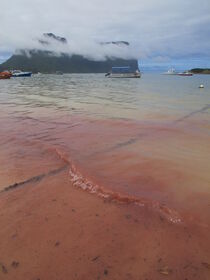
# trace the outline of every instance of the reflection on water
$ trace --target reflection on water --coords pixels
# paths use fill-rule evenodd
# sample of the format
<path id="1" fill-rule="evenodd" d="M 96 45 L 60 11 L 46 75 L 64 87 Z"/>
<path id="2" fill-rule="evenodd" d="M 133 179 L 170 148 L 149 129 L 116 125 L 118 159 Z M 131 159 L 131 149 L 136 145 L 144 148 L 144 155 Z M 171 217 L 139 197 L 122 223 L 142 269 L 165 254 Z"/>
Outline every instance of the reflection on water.
<path id="1" fill-rule="evenodd" d="M 210 76 L 201 75 L 190 77 L 169 76 L 154 74 L 144 74 L 141 79 L 107 79 L 101 74 L 93 75 L 66 74 L 62 76 L 50 75 L 35 75 L 31 78 L 13 79 L 1 82 L 0 95 L 1 110 L 0 115 L 1 150 L 7 149 L 11 151 L 7 167 L 12 169 L 16 160 L 16 153 L 11 150 L 16 146 L 24 146 L 23 155 L 25 165 L 35 157 L 34 146 L 39 145 L 39 149 L 50 149 L 62 152 L 64 159 L 74 165 L 75 176 L 84 177 L 79 182 L 84 185 L 84 179 L 90 181 L 95 185 L 103 187 L 103 193 L 110 192 L 124 196 L 160 203 L 178 211 L 188 218 L 192 216 L 205 223 L 209 222 L 210 188 L 210 172 Z M 48 168 L 47 161 L 53 161 L 45 155 L 45 160 L 41 160 L 40 165 L 37 170 Z M 204 89 L 197 88 L 201 83 L 205 85 Z M 5 169 L 0 175 L 5 177 Z M 5 157 L 2 151 L 0 157 Z"/>

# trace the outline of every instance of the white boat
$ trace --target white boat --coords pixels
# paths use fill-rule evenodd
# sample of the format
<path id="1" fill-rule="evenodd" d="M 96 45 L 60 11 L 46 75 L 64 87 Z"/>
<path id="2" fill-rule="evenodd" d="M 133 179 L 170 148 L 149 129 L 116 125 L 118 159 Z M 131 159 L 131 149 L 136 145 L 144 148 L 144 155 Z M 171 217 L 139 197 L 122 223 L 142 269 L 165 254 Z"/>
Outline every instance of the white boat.
<path id="1" fill-rule="evenodd" d="M 177 73 L 174 68 L 172 68 L 168 70 L 168 71 L 164 73 L 162 74 L 169 75 L 177 75 Z"/>
<path id="2" fill-rule="evenodd" d="M 13 77 L 30 77 L 32 74 L 32 72 L 23 72 L 20 70 L 13 70 L 12 72 L 11 70 L 12 76 Z"/>
<path id="3" fill-rule="evenodd" d="M 167 72 L 166 72 L 163 74 L 167 75 L 171 75 L 186 76 L 193 76 L 193 73 L 192 73 L 188 71 L 180 72 L 176 72 L 174 68 L 169 69 Z"/>
<path id="4" fill-rule="evenodd" d="M 106 77 L 111 78 L 140 78 L 141 76 L 141 74 L 139 70 L 134 71 L 128 66 L 124 66 L 126 67 L 112 67 L 112 70 L 105 75 Z"/>

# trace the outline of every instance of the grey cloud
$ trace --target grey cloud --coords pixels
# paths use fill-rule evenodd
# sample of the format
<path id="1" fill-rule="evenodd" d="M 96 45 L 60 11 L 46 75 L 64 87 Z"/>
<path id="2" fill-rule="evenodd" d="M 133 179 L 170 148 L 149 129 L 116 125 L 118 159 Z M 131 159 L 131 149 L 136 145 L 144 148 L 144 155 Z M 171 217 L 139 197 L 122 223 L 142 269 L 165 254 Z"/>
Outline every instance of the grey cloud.
<path id="1" fill-rule="evenodd" d="M 71 54 L 76 53 L 100 60 L 107 55 L 144 58 L 147 57 L 171 57 L 188 56 L 196 54 L 210 55 L 209 41 L 210 35 L 210 0 L 183 0 L 129 0 L 108 0 L 104 1 L 98 0 L 80 0 L 76 1 L 66 0 L 55 1 L 45 0 L 27 1 L 29 0 L 13 0 L 13 4 L 11 1 L 2 1 L 0 13 L 0 52 L 11 51 L 23 48 L 39 48 L 38 40 L 43 32 L 52 32 L 56 34 L 67 38 L 69 45 L 65 46 L 53 45 L 53 50 L 57 52 L 65 51 Z M 125 40 L 131 43 L 130 48 L 119 48 L 115 46 L 101 46 L 97 43 L 105 41 L 114 41 L 116 40 Z"/>

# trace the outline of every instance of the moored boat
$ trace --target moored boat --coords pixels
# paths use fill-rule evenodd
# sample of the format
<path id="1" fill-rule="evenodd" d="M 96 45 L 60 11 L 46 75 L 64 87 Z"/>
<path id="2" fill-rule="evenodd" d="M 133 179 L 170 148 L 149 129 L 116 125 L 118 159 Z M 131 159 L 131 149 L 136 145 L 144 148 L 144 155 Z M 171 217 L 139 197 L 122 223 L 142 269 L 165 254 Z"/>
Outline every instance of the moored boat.
<path id="1" fill-rule="evenodd" d="M 182 76 L 193 76 L 193 73 L 187 71 L 183 72 L 177 73 L 177 75 Z"/>
<path id="2" fill-rule="evenodd" d="M 163 73 L 163 74 L 168 75 L 177 75 L 177 73 L 174 68 L 169 69 L 168 71 Z"/>
<path id="3" fill-rule="evenodd" d="M 9 71 L 2 71 L 4 72 L 0 72 L 0 79 L 10 79 L 12 75 Z"/>
<path id="4" fill-rule="evenodd" d="M 135 70 L 132 70 L 129 66 L 126 66 L 122 67 L 112 67 L 112 70 L 106 74 L 105 75 L 106 77 L 111 78 L 140 78 L 141 76 L 141 74 L 139 70 L 138 69 L 134 71 Z"/>
<path id="5" fill-rule="evenodd" d="M 20 70 L 15 70 L 11 71 L 12 73 L 12 77 L 31 77 L 32 73 L 33 72 L 23 72 Z"/>
<path id="6" fill-rule="evenodd" d="M 169 69 L 167 72 L 166 72 L 162 74 L 169 75 L 185 76 L 193 76 L 193 73 L 192 73 L 188 71 L 180 72 L 176 72 L 174 68 Z"/>

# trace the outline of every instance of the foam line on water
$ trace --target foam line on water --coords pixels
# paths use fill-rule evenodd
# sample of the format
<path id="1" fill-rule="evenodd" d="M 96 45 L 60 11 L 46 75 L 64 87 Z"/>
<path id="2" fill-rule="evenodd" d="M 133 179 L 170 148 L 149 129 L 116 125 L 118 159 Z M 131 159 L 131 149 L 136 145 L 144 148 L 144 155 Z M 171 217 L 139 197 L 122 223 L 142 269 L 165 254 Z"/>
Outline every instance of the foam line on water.
<path id="1" fill-rule="evenodd" d="M 105 188 L 104 187 L 94 183 L 89 179 L 83 176 L 81 172 L 77 169 L 75 165 L 71 163 L 70 166 L 69 170 L 69 174 L 70 180 L 74 186 L 90 193 L 107 200 L 124 204 L 131 204 L 136 205 L 140 207 L 146 207 L 155 210 L 155 211 L 160 213 L 161 217 L 165 218 L 165 219 L 174 224 L 181 224 L 183 221 L 178 213 L 174 210 L 169 208 L 165 205 L 160 203 L 157 201 L 148 200 L 143 198 L 138 198 L 114 192 Z"/>

